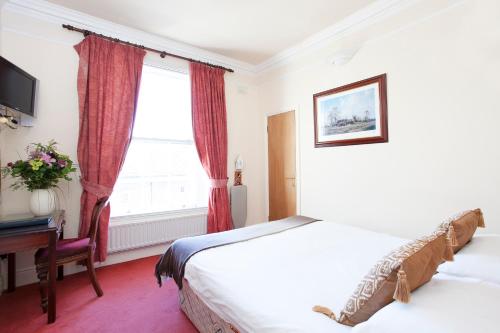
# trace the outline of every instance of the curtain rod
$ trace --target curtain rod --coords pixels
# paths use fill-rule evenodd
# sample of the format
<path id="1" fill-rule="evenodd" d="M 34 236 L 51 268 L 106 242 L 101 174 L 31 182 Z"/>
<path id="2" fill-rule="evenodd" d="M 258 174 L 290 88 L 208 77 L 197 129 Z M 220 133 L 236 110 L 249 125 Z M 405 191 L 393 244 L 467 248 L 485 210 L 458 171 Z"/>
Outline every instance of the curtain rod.
<path id="1" fill-rule="evenodd" d="M 233 69 L 200 61 L 198 60 L 163 51 L 156 49 L 151 48 L 141 45 L 121 40 L 117 38 L 112 37 L 103 35 L 95 32 L 83 29 L 77 28 L 73 26 L 67 24 L 63 24 L 62 27 L 71 31 L 81 32 L 85 37 L 90 35 L 94 35 L 104 39 L 123 44 L 143 49 L 151 52 L 158 53 L 162 59 L 167 56 L 176 58 L 192 62 L 203 64 L 211 67 L 218 68 L 222 69 L 228 72 L 234 72 Z"/>

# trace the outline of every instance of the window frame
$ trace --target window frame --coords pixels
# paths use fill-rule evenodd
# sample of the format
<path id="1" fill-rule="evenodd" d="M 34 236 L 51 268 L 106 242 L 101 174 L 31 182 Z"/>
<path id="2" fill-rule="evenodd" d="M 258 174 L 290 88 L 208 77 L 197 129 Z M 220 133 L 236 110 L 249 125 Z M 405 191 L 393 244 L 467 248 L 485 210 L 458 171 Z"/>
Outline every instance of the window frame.
<path id="1" fill-rule="evenodd" d="M 208 207 L 200 207 L 196 208 L 189 208 L 178 210 L 137 214 L 110 217 L 110 224 L 117 225 L 122 225 L 138 223 L 142 223 L 151 221 L 166 220 L 178 218 L 182 218 L 194 216 L 200 216 L 208 214 Z"/>
<path id="2" fill-rule="evenodd" d="M 110 216 L 110 224 L 117 225 L 121 225 L 154 221 L 188 217 L 193 216 L 200 216 L 208 214 L 208 203 L 207 201 L 206 206 L 193 208 L 189 208 L 156 212 L 132 214 L 128 215 L 114 216 Z M 163 59 L 159 60 L 155 58 L 146 57 L 143 63 L 143 67 L 147 66 L 182 74 L 189 75 L 189 67 L 183 63 L 184 66 L 176 66 L 170 64 Z M 179 141 L 174 139 L 158 139 L 158 140 L 147 138 L 146 139 L 156 141 Z M 188 142 L 194 144 L 194 139 L 192 140 L 179 140 L 182 141 Z M 139 139 L 145 139 L 140 137 L 136 137 Z M 134 136 L 130 139 L 133 140 Z"/>

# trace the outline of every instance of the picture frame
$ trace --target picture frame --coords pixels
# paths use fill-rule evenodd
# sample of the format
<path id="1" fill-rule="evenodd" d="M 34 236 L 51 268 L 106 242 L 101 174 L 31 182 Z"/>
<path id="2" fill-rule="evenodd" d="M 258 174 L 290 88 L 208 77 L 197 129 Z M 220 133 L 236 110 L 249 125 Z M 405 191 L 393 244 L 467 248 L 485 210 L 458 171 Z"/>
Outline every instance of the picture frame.
<path id="1" fill-rule="evenodd" d="M 314 139 L 316 148 L 326 147 L 367 144 L 388 142 L 387 92 L 386 73 L 377 76 L 321 92 L 313 95 L 314 111 Z"/>

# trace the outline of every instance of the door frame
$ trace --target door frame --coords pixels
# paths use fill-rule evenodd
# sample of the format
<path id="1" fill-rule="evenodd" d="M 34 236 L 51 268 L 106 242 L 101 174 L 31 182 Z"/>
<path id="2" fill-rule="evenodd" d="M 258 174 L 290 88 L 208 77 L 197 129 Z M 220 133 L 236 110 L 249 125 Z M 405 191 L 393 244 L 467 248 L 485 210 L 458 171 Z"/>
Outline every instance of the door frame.
<path id="1" fill-rule="evenodd" d="M 300 135 L 300 119 L 299 115 L 300 111 L 298 106 L 294 106 L 290 107 L 284 108 L 272 113 L 266 113 L 264 119 L 264 131 L 265 135 L 264 146 L 265 155 L 264 160 L 265 173 L 264 177 L 265 185 L 265 217 L 269 222 L 269 172 L 268 149 L 268 133 L 267 129 L 268 117 L 292 111 L 295 113 L 295 167 L 296 173 L 295 177 L 296 201 L 296 214 L 301 216 L 301 165 L 300 160 L 301 162 Z"/>

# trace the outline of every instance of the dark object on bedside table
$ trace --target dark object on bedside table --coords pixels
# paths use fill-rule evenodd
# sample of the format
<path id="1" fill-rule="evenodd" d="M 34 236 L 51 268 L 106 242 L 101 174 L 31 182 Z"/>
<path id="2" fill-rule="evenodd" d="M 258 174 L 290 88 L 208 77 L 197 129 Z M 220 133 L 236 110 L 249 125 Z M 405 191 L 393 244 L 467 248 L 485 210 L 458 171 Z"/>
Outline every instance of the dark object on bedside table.
<path id="1" fill-rule="evenodd" d="M 96 202 L 92 212 L 90 229 L 86 238 L 78 238 L 61 240 L 54 249 L 55 255 L 54 266 L 61 266 L 67 263 L 78 261 L 82 261 L 86 264 L 89 277 L 98 297 L 100 297 L 104 294 L 97 280 L 94 267 L 94 254 L 96 246 L 96 234 L 100 216 L 103 210 L 107 205 L 109 201 L 109 197 L 103 197 Z M 48 304 L 50 312 L 50 293 L 48 302 L 45 285 L 47 285 L 47 274 L 50 280 L 50 271 L 49 267 L 51 263 L 49 259 L 51 250 L 47 248 L 40 248 L 35 254 L 35 261 L 37 274 L 40 281 L 41 305 L 44 312 L 46 312 Z"/>
<path id="2" fill-rule="evenodd" d="M 56 259 L 55 252 L 57 239 L 62 233 L 64 222 L 64 211 L 56 211 L 51 216 L 51 222 L 47 223 L 35 225 L 25 225 L 16 227 L 0 229 L 0 254 L 8 254 L 8 292 L 15 291 L 15 253 L 17 252 L 40 248 L 38 247 L 48 246 L 48 269 L 49 273 L 48 290 L 48 322 L 51 323 L 55 321 L 56 313 L 55 283 L 56 277 Z M 6 220 L 13 220 L 7 216 Z"/>

